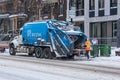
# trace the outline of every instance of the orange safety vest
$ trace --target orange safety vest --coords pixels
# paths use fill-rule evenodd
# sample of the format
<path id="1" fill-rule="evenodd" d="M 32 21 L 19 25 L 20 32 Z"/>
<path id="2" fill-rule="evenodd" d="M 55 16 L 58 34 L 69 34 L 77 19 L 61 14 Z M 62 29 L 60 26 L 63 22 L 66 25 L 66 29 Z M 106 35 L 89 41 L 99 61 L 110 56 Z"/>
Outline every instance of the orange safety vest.
<path id="1" fill-rule="evenodd" d="M 86 47 L 86 51 L 89 51 L 91 49 L 91 45 L 92 45 L 90 41 L 86 41 L 85 43 Z"/>

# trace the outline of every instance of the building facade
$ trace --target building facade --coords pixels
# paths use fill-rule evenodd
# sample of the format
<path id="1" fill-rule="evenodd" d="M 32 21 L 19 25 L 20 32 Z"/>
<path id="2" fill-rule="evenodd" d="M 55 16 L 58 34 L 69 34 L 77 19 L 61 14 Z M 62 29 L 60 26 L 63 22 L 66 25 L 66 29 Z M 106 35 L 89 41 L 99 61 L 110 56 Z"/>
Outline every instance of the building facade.
<path id="1" fill-rule="evenodd" d="M 45 0 L 48 2 L 43 2 L 42 5 L 40 3 L 40 9 L 39 7 L 40 11 L 39 10 L 40 14 L 39 12 L 40 17 L 39 15 L 41 21 L 42 20 L 51 19 L 62 20 L 66 20 L 66 13 L 67 5 L 66 7 L 67 3 L 67 0 Z"/>
<path id="2" fill-rule="evenodd" d="M 6 34 L 10 32 L 10 33 L 16 31 L 17 30 L 24 24 L 25 20 L 25 15 L 23 15 L 24 13 L 24 5 L 22 4 L 23 0 L 1 0 L 0 3 L 0 30 L 1 30 L 0 34 Z"/>
<path id="3" fill-rule="evenodd" d="M 107 43 L 113 45 L 113 46 L 116 45 L 117 29 L 117 21 L 120 17 L 120 0 L 68 0 L 67 5 L 67 12 L 72 8 L 70 7 L 75 7 L 75 17 L 73 19 L 73 23 L 74 21 L 75 25 L 80 26 L 81 30 L 85 32 L 86 35 L 90 38 L 96 38 L 100 39 L 100 42 L 99 43 L 105 44 Z M 70 21 L 70 18 L 69 13 L 67 13 L 67 16 L 66 20 Z"/>
<path id="4" fill-rule="evenodd" d="M 14 31 L 18 30 L 22 27 L 25 22 L 39 21 L 46 20 L 54 19 L 59 20 L 66 20 L 66 18 L 67 0 L 0 0 L 0 35 L 3 31 L 3 33 L 9 33 L 9 31 Z"/>
<path id="5" fill-rule="evenodd" d="M 10 12 L 11 14 L 13 10 L 11 5 L 13 5 L 12 2 L 13 1 L 7 0 L 1 0 L 0 3 L 0 33 L 7 33 L 7 32 L 10 28 L 10 22 L 9 18 Z"/>

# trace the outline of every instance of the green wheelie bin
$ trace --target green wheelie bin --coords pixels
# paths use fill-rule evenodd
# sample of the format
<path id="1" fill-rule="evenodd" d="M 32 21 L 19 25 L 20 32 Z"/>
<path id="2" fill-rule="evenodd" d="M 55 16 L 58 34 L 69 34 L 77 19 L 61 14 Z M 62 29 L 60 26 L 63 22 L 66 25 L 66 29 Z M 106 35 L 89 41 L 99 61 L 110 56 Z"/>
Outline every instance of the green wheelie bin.
<path id="1" fill-rule="evenodd" d="M 109 57 L 111 53 L 111 46 L 107 44 L 102 44 L 98 45 L 100 46 L 100 56 L 102 56 Z"/>
<path id="2" fill-rule="evenodd" d="M 91 56 L 96 57 L 100 56 L 99 55 L 99 45 L 97 43 L 96 45 L 92 45 L 92 50 L 90 52 Z"/>

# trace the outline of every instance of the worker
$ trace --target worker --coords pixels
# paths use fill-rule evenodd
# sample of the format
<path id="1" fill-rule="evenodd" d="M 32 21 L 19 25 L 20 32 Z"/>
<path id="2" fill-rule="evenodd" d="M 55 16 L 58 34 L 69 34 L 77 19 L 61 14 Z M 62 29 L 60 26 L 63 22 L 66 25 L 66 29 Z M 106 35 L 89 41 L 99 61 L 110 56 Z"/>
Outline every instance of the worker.
<path id="1" fill-rule="evenodd" d="M 86 49 L 86 53 L 84 54 L 88 57 L 86 58 L 89 59 L 89 53 L 91 49 L 92 44 L 91 43 L 88 38 L 85 43 L 86 48 L 84 49 Z"/>

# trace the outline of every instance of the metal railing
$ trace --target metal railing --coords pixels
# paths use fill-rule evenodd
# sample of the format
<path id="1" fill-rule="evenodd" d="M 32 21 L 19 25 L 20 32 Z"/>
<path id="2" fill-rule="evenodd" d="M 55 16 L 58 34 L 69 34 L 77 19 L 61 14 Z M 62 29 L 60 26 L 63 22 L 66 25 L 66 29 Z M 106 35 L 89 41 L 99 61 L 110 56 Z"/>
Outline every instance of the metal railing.
<path id="1" fill-rule="evenodd" d="M 117 38 L 110 37 L 106 37 L 104 38 L 95 38 L 98 40 L 98 44 L 109 44 L 110 46 L 117 47 Z M 92 41 L 92 39 L 94 38 L 90 38 L 91 43 Z"/>

